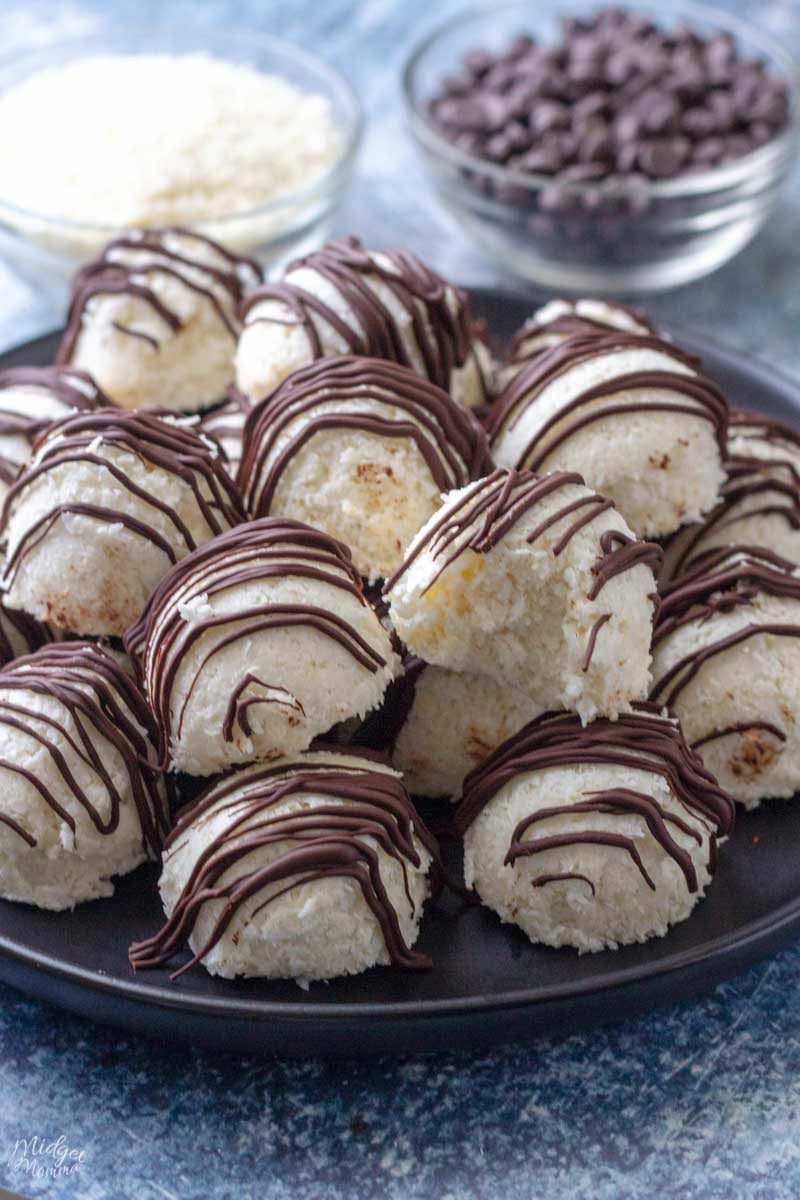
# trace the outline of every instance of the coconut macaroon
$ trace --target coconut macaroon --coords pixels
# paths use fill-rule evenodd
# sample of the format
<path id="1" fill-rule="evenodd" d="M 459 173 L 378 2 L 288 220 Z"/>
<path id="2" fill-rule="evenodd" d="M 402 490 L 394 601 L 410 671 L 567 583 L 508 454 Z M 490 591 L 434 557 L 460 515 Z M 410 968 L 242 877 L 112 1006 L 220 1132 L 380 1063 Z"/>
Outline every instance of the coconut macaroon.
<path id="1" fill-rule="evenodd" d="M 542 709 L 566 707 L 578 712 L 585 721 L 600 713 L 613 717 L 647 694 L 650 677 L 650 641 L 655 595 L 654 571 L 661 559 L 658 546 L 636 540 L 611 502 L 591 491 L 576 473 L 560 472 L 544 477 L 500 469 L 484 479 L 445 496 L 441 509 L 429 520 L 411 544 L 402 565 L 385 587 L 393 624 L 403 642 L 423 660 L 459 672 L 473 672 L 493 678 L 499 685 L 520 691 Z"/>
<path id="2" fill-rule="evenodd" d="M 153 723 L 140 692 L 114 658 L 94 643 L 74 642 L 48 646 L 0 670 L 0 774 L 4 780 L 0 797 L 0 896 L 54 910 L 70 909 L 82 901 L 113 895 L 112 877 L 130 872 L 147 858 L 157 858 L 169 819 L 166 787 L 157 766 Z"/>
<path id="3" fill-rule="evenodd" d="M 243 451 L 243 438 L 246 419 L 253 405 L 235 388 L 231 386 L 225 403 L 202 415 L 199 427 L 205 436 L 212 438 L 222 447 L 225 455 L 227 468 L 232 477 L 236 478 Z"/>
<path id="4" fill-rule="evenodd" d="M 699 372 L 696 360 L 658 337 L 613 332 L 572 337 L 537 355 L 520 369 L 499 395 L 488 418 L 491 454 L 498 464 L 542 473 L 557 470 L 579 470 L 589 485 L 611 498 L 627 522 L 639 536 L 664 536 L 701 517 L 714 506 L 725 478 L 723 466 L 728 407 L 719 389 Z"/>
<path id="5" fill-rule="evenodd" d="M 223 457 L 217 444 L 196 434 L 196 419 L 105 409 L 69 416 L 51 425 L 7 495 L 2 520 L 5 560 L 1 584 L 6 604 L 75 634 L 121 636 L 140 614 L 153 589 L 169 567 L 200 544 L 244 518 L 238 493 L 222 464 Z"/>
<path id="6" fill-rule="evenodd" d="M 693 570 L 663 589 L 653 644 L 653 699 L 677 714 L 687 740 L 724 787 L 749 809 L 768 797 L 791 797 L 800 787 L 800 569 L 763 547 L 720 547 L 694 560 Z"/>
<path id="7" fill-rule="evenodd" d="M 393 964 L 412 969 L 430 968 L 430 958 L 411 949 L 417 938 L 423 906 L 430 893 L 428 871 L 438 857 L 437 845 L 414 809 L 399 775 L 380 762 L 358 753 L 321 750 L 234 772 L 215 783 L 180 815 L 166 846 L 160 888 L 168 923 L 152 939 L 131 946 L 130 959 L 135 969 L 165 964 L 188 942 L 194 956 L 175 972 L 175 977 L 200 961 L 212 975 L 295 979 L 299 983 L 357 974 L 377 964 Z"/>
<path id="8" fill-rule="evenodd" d="M 282 515 L 309 522 L 348 544 L 360 573 L 372 581 L 390 575 L 398 566 L 407 543 L 439 506 L 442 493 L 463 486 L 489 469 L 485 435 L 474 416 L 432 383 L 407 368 L 385 360 L 344 356 L 317 361 L 290 376 L 271 396 L 252 411 L 244 433 L 247 446 L 240 468 L 239 481 L 246 509 L 253 516 Z"/>
<path id="9" fill-rule="evenodd" d="M 541 712 L 541 707 L 522 692 L 502 686 L 489 677 L 467 672 L 462 673 L 425 663 L 412 655 L 405 655 L 402 674 L 389 686 L 382 708 L 369 717 L 356 735 L 356 742 L 378 748 L 389 755 L 392 765 L 403 774 L 405 783 L 412 795 L 452 799 L 458 797 L 465 776 L 478 765 L 500 744 Z"/>
<path id="10" fill-rule="evenodd" d="M 126 646 L 141 665 L 144 690 L 158 723 L 165 765 L 203 777 L 232 765 L 297 753 L 337 723 L 377 707 L 399 666 L 389 635 L 366 600 L 347 548 L 322 532 L 290 520 L 269 518 L 244 525 L 212 541 L 178 564 L 157 587 L 139 623 L 126 635 Z"/>
<path id="11" fill-rule="evenodd" d="M 241 310 L 244 325 L 235 355 L 236 384 L 252 401 L 262 400 L 289 375 L 316 359 L 345 354 L 387 359 L 415 370 L 468 407 L 479 407 L 487 399 L 491 362 L 487 348 L 476 334 L 466 294 L 447 283 L 413 255 L 404 250 L 367 251 L 355 237 L 331 242 L 321 249 L 291 264 L 280 281 L 262 285 L 246 298 Z"/>
<path id="12" fill-rule="evenodd" d="M 658 332 L 642 312 L 619 302 L 596 299 L 553 299 L 537 310 L 519 329 L 512 340 L 508 361 L 500 378 L 504 384 L 525 363 L 547 349 L 577 335 L 583 336 L 616 330 L 644 335 Z"/>
<path id="13" fill-rule="evenodd" d="M 87 265 L 76 275 L 65 329 L 56 360 L 88 371 L 114 403 L 125 409 L 157 408 L 195 412 L 221 399 L 233 378 L 232 358 L 240 327 L 237 313 L 244 291 L 257 285 L 263 276 L 256 262 L 233 255 L 217 243 L 192 231 L 175 228 L 132 230 L 110 242 L 100 257 Z"/>
<path id="14" fill-rule="evenodd" d="M 688 917 L 710 882 L 715 869 L 717 842 L 732 831 L 735 805 L 684 742 L 678 724 L 651 706 L 640 705 L 614 722 L 601 718 L 584 727 L 573 713 L 545 714 L 510 739 L 465 780 L 463 799 L 454 820 L 464 839 L 465 881 L 503 921 L 517 925 L 532 941 L 555 947 L 571 946 L 585 953 L 664 936 L 670 926 Z"/>
<path id="15" fill-rule="evenodd" d="M 687 527 L 676 534 L 665 551 L 662 579 L 669 580 L 692 570 L 694 560 L 712 548 L 728 545 L 749 545 L 766 547 L 795 563 L 800 563 L 800 434 L 780 420 L 756 412 L 732 411 L 730 415 L 726 467 L 728 479 L 722 490 L 720 502 L 701 523 Z"/>
<path id="16" fill-rule="evenodd" d="M 34 442 L 53 420 L 76 410 L 89 411 L 110 403 L 90 377 L 84 372 L 67 367 L 13 367 L 0 373 L 0 498 L 4 497 L 22 465 L 29 460 Z"/>

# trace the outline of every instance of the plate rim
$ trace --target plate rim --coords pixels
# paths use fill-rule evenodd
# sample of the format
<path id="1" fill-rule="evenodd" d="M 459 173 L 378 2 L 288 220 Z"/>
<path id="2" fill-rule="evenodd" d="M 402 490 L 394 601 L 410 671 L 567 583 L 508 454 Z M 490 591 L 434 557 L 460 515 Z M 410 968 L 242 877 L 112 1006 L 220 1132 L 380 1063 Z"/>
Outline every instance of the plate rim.
<path id="1" fill-rule="evenodd" d="M 610 970 L 581 979 L 490 994 L 483 993 L 430 999 L 358 1002 L 255 999 L 221 995 L 205 995 L 183 991 L 179 985 L 147 984 L 136 973 L 128 980 L 71 964 L 70 960 L 34 949 L 0 933 L 0 957 L 84 990 L 112 997 L 119 1001 L 204 1018 L 292 1024 L 322 1021 L 328 1026 L 355 1019 L 398 1021 L 468 1016 L 514 1010 L 532 1010 L 558 1003 L 567 1004 L 635 987 L 686 970 L 725 961 L 729 956 L 746 966 L 773 952 L 776 943 L 793 931 L 800 935 L 800 881 L 797 895 L 769 913 L 687 949 L 674 952 L 654 962 Z M 663 327 L 692 352 L 713 358 L 735 372 L 771 381 L 778 391 L 794 393 L 800 417 L 800 379 L 764 361 L 746 347 L 738 348 L 724 341 L 702 337 L 672 321 Z M 535 307 L 538 298 L 501 287 L 469 286 L 465 288 L 477 302 Z M 10 356 L 40 350 L 60 336 L 61 330 L 54 329 L 0 351 L 0 362 Z"/>

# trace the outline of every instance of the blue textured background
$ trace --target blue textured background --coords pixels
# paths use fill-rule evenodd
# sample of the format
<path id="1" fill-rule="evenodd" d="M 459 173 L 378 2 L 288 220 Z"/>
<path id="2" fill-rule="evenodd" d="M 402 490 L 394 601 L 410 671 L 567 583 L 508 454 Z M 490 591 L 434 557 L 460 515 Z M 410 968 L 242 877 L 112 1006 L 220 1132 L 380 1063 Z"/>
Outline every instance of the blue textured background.
<path id="1" fill-rule="evenodd" d="M 118 1036 L 0 987 L 0 1184 L 28 1195 L 102 1200 L 129 1196 L 141 1200 L 372 1200 L 563 1200 L 796 1200 L 800 1193 L 800 946 L 698 1000 L 622 1026 L 485 1053 L 369 1063 L 285 1063 L 233 1058 Z M 337 225 L 372 242 L 404 242 L 463 283 L 498 283 L 496 275 L 439 216 L 402 133 L 394 68 L 407 41 L 433 13 L 427 0 L 219 0 L 209 3 L 12 3 L 0 3 L 0 45 L 6 50 L 44 30 L 91 28 L 103 11 L 118 20 L 142 20 L 156 12 L 200 24 L 246 23 L 293 38 L 345 68 L 365 99 L 371 122 L 357 176 Z M 649 303 L 654 315 L 690 324 L 800 376 L 800 173 L 769 227 L 754 245 L 712 278 Z M 58 1182 L 37 1182 L 11 1175 L 7 1161 L 17 1139 L 36 1134 L 51 1140 L 60 1135 L 86 1155 L 79 1176 Z M 59 314 L 0 268 L 0 349 L 55 325 Z M 795 0 L 767 0 L 757 6 L 758 22 L 800 53 L 800 7 Z M 730 9 L 754 15 L 748 0 L 731 0 Z M 439 0 L 436 18 L 459 5 Z"/>

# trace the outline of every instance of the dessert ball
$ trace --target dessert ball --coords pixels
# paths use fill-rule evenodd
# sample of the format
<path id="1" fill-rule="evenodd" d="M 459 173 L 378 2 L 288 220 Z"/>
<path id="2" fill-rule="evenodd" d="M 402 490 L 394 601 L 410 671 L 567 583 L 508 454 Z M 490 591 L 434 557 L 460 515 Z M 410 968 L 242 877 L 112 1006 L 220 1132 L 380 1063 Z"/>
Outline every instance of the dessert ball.
<path id="1" fill-rule="evenodd" d="M 695 359 L 656 337 L 619 332 L 572 337 L 533 357 L 502 390 L 489 416 L 490 449 L 497 464 L 543 473 L 558 470 L 578 470 L 590 485 L 612 499 L 626 521 L 639 536 L 665 536 L 690 521 L 699 520 L 716 502 L 725 477 L 723 466 L 727 420 L 727 404 L 716 386 L 700 373 Z"/>
<path id="2" fill-rule="evenodd" d="M 392 621 L 401 640 L 422 660 L 456 671 L 488 675 L 503 687 L 516 689 L 542 709 L 568 707 L 587 720 L 599 714 L 613 717 L 647 694 L 655 584 L 653 572 L 661 560 L 658 546 L 636 540 L 611 502 L 591 491 L 576 473 L 558 472 L 545 477 L 501 469 L 482 480 L 445 496 L 442 506 L 411 543 L 404 562 L 386 586 Z"/>
<path id="3" fill-rule="evenodd" d="M 0 498 L 4 497 L 22 465 L 29 460 L 33 444 L 52 421 L 74 410 L 90 411 L 110 403 L 87 373 L 67 367 L 16 367 L 0 372 Z"/>
<path id="4" fill-rule="evenodd" d="M 94 643 L 66 642 L 45 647 L 0 670 L 0 770 L 4 778 L 0 807 L 0 896 L 51 910 L 69 909 L 83 901 L 113 895 L 112 876 L 128 873 L 145 860 L 158 857 L 169 816 L 165 786 L 157 765 L 153 722 L 138 688 L 112 657 Z"/>
<path id="5" fill-rule="evenodd" d="M 381 716 L 392 765 L 402 773 L 410 793 L 436 798 L 455 798 L 460 792 L 464 777 L 487 757 L 491 751 L 541 712 L 541 708 L 523 692 L 502 686 L 489 677 L 468 672 L 459 673 L 412 658 L 405 663 L 403 676 L 393 683 Z"/>
<path id="6" fill-rule="evenodd" d="M 639 705 L 613 723 L 601 718 L 584 727 L 573 713 L 545 714 L 513 736 L 467 778 L 454 822 L 464 838 L 465 881 L 504 922 L 516 924 L 532 941 L 555 947 L 569 945 L 584 953 L 663 936 L 671 925 L 688 917 L 710 882 L 715 868 L 717 842 L 732 831 L 735 805 L 686 745 L 677 723 L 659 714 L 653 706 Z"/>
<path id="7" fill-rule="evenodd" d="M 4 571 L 2 581 L 6 604 L 75 634 L 121 636 L 140 614 L 153 589 L 169 567 L 200 544 L 243 519 L 238 491 L 222 465 L 222 455 L 216 443 L 198 436 L 195 419 L 104 409 L 92 413 L 71 415 L 53 424 L 37 445 L 34 456 L 10 489 L 3 512 Z"/>
<path id="8" fill-rule="evenodd" d="M 207 544 L 175 566 L 155 591 L 141 619 L 125 639 L 130 653 L 140 661 L 145 693 L 156 717 L 166 762 L 173 769 L 204 777 L 235 764 L 295 754 L 338 722 L 362 715 L 379 704 L 399 665 L 388 634 L 366 600 L 347 548 L 321 532 L 291 520 L 269 518 L 245 524 Z"/>
<path id="9" fill-rule="evenodd" d="M 27 614 L 9 609 L 0 603 L 0 667 L 3 667 L 15 659 L 32 653 L 51 639 L 49 630 Z"/>
<path id="10" fill-rule="evenodd" d="M 476 334 L 465 294 L 447 283 L 413 255 L 403 250 L 367 251 L 356 238 L 337 240 L 290 265 L 280 282 L 268 283 L 249 294 L 242 307 L 243 327 L 236 353 L 236 384 L 253 401 L 264 399 L 289 375 L 319 358 L 345 354 L 387 359 L 414 369 L 467 407 L 482 406 L 487 396 L 491 363 L 488 351 Z"/>
<path id="11" fill-rule="evenodd" d="M 204 435 L 214 439 L 223 449 L 229 474 L 235 478 L 238 472 L 243 450 L 243 438 L 245 423 L 252 406 L 236 388 L 231 387 L 228 392 L 228 397 L 222 405 L 204 414 L 201 419 L 200 428 Z"/>
<path id="12" fill-rule="evenodd" d="M 699 524 L 686 527 L 676 534 L 665 552 L 663 578 L 668 580 L 692 570 L 694 560 L 711 548 L 728 545 L 749 545 L 766 547 L 795 563 L 800 562 L 800 435 L 785 423 L 763 414 L 732 410 L 730 416 L 726 468 L 728 479 L 722 490 L 720 502 Z"/>
<path id="13" fill-rule="evenodd" d="M 247 511 L 253 516 L 282 515 L 310 522 L 348 544 L 359 572 L 370 580 L 387 577 L 398 566 L 407 543 L 438 507 L 443 492 L 460 487 L 489 469 L 485 433 L 470 412 L 453 402 L 444 391 L 407 368 L 385 360 L 345 356 L 317 361 L 292 375 L 252 412 L 246 427 L 247 448 L 238 476 Z"/>
<path id="14" fill-rule="evenodd" d="M 669 707 L 679 719 L 687 740 L 724 787 L 749 809 L 767 797 L 791 797 L 800 787 L 800 570 L 767 549 L 752 547 L 721 547 L 695 559 L 692 570 L 663 589 L 653 644 L 653 700 Z"/>
<path id="15" fill-rule="evenodd" d="M 83 268 L 75 278 L 66 327 L 56 361 L 88 371 L 114 403 L 125 409 L 155 408 L 196 412 L 221 399 L 233 377 L 232 359 L 240 327 L 237 311 L 245 289 L 254 287 L 262 277 L 256 262 L 233 255 L 215 242 L 189 230 L 162 228 L 130 231 L 109 243 L 100 257 Z"/>
<path id="16" fill-rule="evenodd" d="M 540 308 L 523 324 L 512 340 L 508 363 L 504 371 L 503 382 L 518 371 L 520 367 L 543 351 L 574 336 L 584 336 L 616 330 L 644 335 L 655 334 L 656 330 L 642 312 L 618 302 L 596 299 L 580 299 L 576 300 L 554 299 Z"/>
<path id="17" fill-rule="evenodd" d="M 195 957 L 174 973 L 178 975 L 199 961 L 213 975 L 296 979 L 300 984 L 359 973 L 374 965 L 390 963 L 411 969 L 430 968 L 430 959 L 412 949 L 429 890 L 428 870 L 438 855 L 435 841 L 415 811 L 399 775 L 384 764 L 362 754 L 325 749 L 249 767 L 221 778 L 180 815 L 165 849 L 160 889 L 168 921 L 157 935 L 131 947 L 130 960 L 135 969 L 167 963 L 187 942 Z"/>

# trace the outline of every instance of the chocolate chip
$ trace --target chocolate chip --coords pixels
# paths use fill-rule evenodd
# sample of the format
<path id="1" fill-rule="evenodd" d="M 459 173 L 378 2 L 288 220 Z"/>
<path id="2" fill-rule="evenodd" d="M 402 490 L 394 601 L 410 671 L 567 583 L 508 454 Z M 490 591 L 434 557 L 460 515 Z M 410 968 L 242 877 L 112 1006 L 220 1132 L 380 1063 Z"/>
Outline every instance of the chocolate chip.
<path id="1" fill-rule="evenodd" d="M 471 74 L 477 78 L 484 76 L 495 63 L 495 56 L 486 50 L 482 49 L 476 49 L 465 54 L 463 61 L 464 65 Z"/>
<path id="2" fill-rule="evenodd" d="M 694 107 L 686 110 L 683 114 L 681 121 L 681 130 L 694 139 L 700 139 L 708 136 L 716 132 L 717 124 L 715 115 L 704 107 Z"/>
<path id="3" fill-rule="evenodd" d="M 590 162 L 595 161 L 607 163 L 613 161 L 615 148 L 609 125 L 603 121 L 598 121 L 584 130 L 578 144 L 577 154 L 580 162 Z"/>
<path id="4" fill-rule="evenodd" d="M 566 104 L 555 100 L 540 100 L 536 105 L 531 113 L 530 124 L 533 131 L 538 134 L 546 133 L 552 130 L 569 127 L 569 110 Z"/>
<path id="5" fill-rule="evenodd" d="M 677 173 L 690 154 L 690 145 L 687 138 L 673 137 L 653 140 L 641 146 L 638 157 L 638 163 L 644 173 L 653 178 L 667 178 Z"/>

